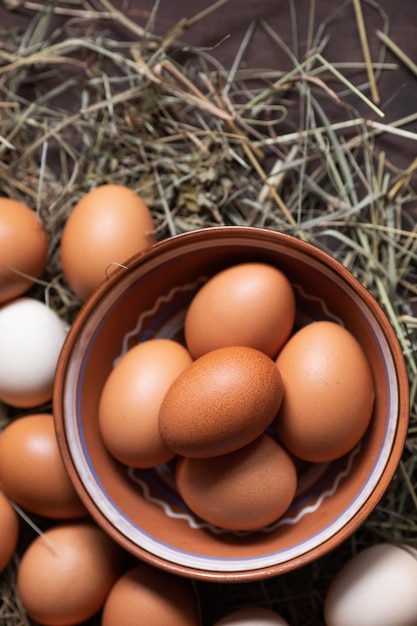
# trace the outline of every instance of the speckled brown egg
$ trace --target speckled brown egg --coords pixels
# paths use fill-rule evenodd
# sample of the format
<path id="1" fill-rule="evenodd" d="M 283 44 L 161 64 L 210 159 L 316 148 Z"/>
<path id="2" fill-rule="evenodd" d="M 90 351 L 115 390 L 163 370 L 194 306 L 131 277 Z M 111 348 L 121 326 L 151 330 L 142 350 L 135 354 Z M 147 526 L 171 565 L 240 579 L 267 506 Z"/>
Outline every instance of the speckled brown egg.
<path id="1" fill-rule="evenodd" d="M 134 467 L 152 467 L 166 462 L 173 458 L 174 454 L 164 443 L 159 433 L 158 420 L 160 406 L 167 390 L 181 372 L 193 362 L 187 349 L 179 343 L 170 339 L 156 338 L 142 342 L 128 350 L 116 364 L 106 381 L 100 398 L 99 409 L 99 427 L 102 438 L 109 452 L 122 463 Z"/>
<path id="2" fill-rule="evenodd" d="M 17 579 L 17 589 L 25 611 L 35 621 L 46 626 L 65 626 L 78 624 L 92 617 L 101 609 L 110 590 L 121 572 L 122 560 L 122 551 L 106 534 L 93 523 L 86 521 L 61 523 L 48 529 L 31 543 L 24 553 L 20 562 Z"/>
<path id="3" fill-rule="evenodd" d="M 43 413 L 23 416 L 15 419 L 0 433 L 0 484 L 9 497 L 29 512 L 53 519 L 68 519 L 85 516 L 87 513 L 72 484 L 62 461 L 57 442 L 52 414 Z"/>
<path id="4" fill-rule="evenodd" d="M 19 535 L 19 520 L 16 512 L 8 499 L 0 489 L 0 574 L 8 564 L 17 546 Z"/>
<path id="5" fill-rule="evenodd" d="M 182 458 L 178 459 L 176 467 L 176 481 L 179 492 L 184 501 L 194 513 L 207 522 L 227 530 L 242 531 L 255 530 L 272 523 L 281 517 L 289 507 L 295 494 L 297 478 L 294 462 L 286 450 L 269 435 L 265 433 L 247 446 L 228 454 L 213 458 L 200 459 Z"/>
<path id="6" fill-rule="evenodd" d="M 108 184 L 99 186 L 84 195 L 71 212 L 63 230 L 60 250 L 63 273 L 66 280 L 73 291 L 81 301 L 85 300 L 112 271 L 130 257 L 156 242 L 155 228 L 150 210 L 142 199 L 131 189 L 123 185 Z"/>
<path id="7" fill-rule="evenodd" d="M 326 462 L 336 459 L 351 450 L 362 438 L 371 420 L 375 395 L 372 373 L 364 351 L 356 339 L 347 329 L 332 321 L 319 321 L 307 325 L 294 334 L 281 351 L 276 361 L 284 383 L 284 398 L 275 425 L 276 433 L 285 446 L 297 457 L 309 462 Z"/>
<path id="8" fill-rule="evenodd" d="M 295 317 L 295 296 L 290 282 L 279 269 L 266 263 L 256 262 L 249 262 L 231 266 L 214 275 L 197 293 L 190 304 L 185 321 L 185 336 L 187 346 L 194 358 L 220 347 L 238 345 L 253 347 L 272 357 L 276 355 L 289 336 L 293 326 Z"/>
<path id="9" fill-rule="evenodd" d="M 274 361 L 263 353 L 253 348 L 238 346 L 231 346 L 211 351 L 195 361 L 180 374 L 169 388 L 162 402 L 159 414 L 159 428 L 161 436 L 166 445 L 178 454 L 191 457 L 209 457 L 229 453 L 249 443 L 261 434 L 271 423 L 276 415 L 281 403 L 283 391 L 281 377 Z"/>
<path id="10" fill-rule="evenodd" d="M 34 210 L 25 204 L 13 199 L 1 197 L 0 202 L 0 304 L 9 301 L 25 293 L 33 284 L 34 280 L 42 275 L 46 267 L 48 252 L 49 237 L 39 217 Z"/>
<path id="11" fill-rule="evenodd" d="M 141 624 L 148 626 L 199 626 L 200 622 L 199 608 L 196 594 L 190 580 L 163 571 L 146 564 L 140 564 L 127 571 L 116 581 L 107 598 L 103 609 L 101 626 L 137 626 Z"/>

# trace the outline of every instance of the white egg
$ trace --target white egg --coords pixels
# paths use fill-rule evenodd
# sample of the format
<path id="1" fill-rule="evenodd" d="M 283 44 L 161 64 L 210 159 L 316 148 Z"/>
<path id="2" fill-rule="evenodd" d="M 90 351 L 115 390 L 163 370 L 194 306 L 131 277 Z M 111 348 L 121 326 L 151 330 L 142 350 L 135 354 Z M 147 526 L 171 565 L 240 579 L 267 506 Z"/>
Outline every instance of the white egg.
<path id="1" fill-rule="evenodd" d="M 342 567 L 329 587 L 325 600 L 325 626 L 415 626 L 417 622 L 417 553 L 411 548 L 382 543 L 372 546 L 358 553 Z"/>
<path id="2" fill-rule="evenodd" d="M 213 626 L 289 626 L 287 621 L 285 620 L 271 609 L 264 607 L 245 607 L 229 613 L 216 622 Z"/>
<path id="3" fill-rule="evenodd" d="M 33 407 L 50 400 L 52 396 L 54 378 L 58 358 L 67 333 L 63 323 L 57 314 L 45 304 L 35 299 L 23 297 L 12 301 L 0 307 L 0 400 L 10 405 L 21 408 Z"/>

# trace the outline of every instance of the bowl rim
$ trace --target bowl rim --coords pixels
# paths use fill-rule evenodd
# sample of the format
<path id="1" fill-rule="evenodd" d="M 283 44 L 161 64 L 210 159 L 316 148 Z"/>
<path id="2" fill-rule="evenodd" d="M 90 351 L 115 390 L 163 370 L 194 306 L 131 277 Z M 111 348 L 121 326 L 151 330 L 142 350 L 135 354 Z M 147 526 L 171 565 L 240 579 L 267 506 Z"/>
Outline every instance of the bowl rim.
<path id="1" fill-rule="evenodd" d="M 407 435 L 409 415 L 409 387 L 407 370 L 401 347 L 392 325 L 379 302 L 342 263 L 315 245 L 290 234 L 261 227 L 243 226 L 213 226 L 177 234 L 157 242 L 131 257 L 113 271 L 83 304 L 68 332 L 57 364 L 53 397 L 53 411 L 58 444 L 64 463 L 76 490 L 90 515 L 114 540 L 130 553 L 153 565 L 176 574 L 198 579 L 228 582 L 251 581 L 277 575 L 301 567 L 332 550 L 343 542 L 362 525 L 381 499 L 391 482 L 401 458 Z M 117 283 L 122 274 L 156 258 L 166 250 L 187 245 L 203 236 L 214 238 L 229 236 L 232 232 L 245 234 L 257 239 L 271 238 L 283 244 L 287 242 L 330 267 L 355 290 L 376 319 L 387 341 L 395 367 L 396 383 L 398 391 L 398 405 L 396 427 L 389 457 L 372 492 L 366 501 L 346 524 L 323 542 L 306 550 L 306 552 L 284 562 L 255 569 L 232 571 L 213 571 L 179 564 L 155 554 L 134 543 L 114 526 L 103 513 L 98 503 L 90 496 L 73 460 L 66 433 L 62 402 L 68 365 L 76 341 L 90 315 Z"/>

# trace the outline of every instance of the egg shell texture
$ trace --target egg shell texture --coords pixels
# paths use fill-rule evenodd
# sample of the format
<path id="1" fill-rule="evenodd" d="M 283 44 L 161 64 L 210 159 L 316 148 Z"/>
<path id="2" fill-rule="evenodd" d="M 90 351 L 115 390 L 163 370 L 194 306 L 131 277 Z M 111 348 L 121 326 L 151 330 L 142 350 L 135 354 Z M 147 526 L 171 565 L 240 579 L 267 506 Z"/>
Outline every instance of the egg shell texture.
<path id="1" fill-rule="evenodd" d="M 200 622 L 199 608 L 195 592 L 189 580 L 157 569 L 146 564 L 141 564 L 124 573 L 116 582 L 112 588 L 107 598 L 103 609 L 101 626 L 136 626 L 141 623 L 147 626 L 160 626 L 164 625 L 175 626 L 199 626 Z"/>
<path id="2" fill-rule="evenodd" d="M 2 197 L 0 201 L 0 304 L 11 300 L 26 292 L 33 284 L 34 280 L 42 275 L 46 266 L 48 254 L 49 237 L 39 217 L 34 210 L 25 204 L 16 200 Z"/>
<path id="3" fill-rule="evenodd" d="M 291 284 L 283 273 L 269 264 L 252 262 L 235 265 L 225 269 L 214 276 L 202 287 L 192 300 L 186 316 L 184 330 L 187 347 L 195 359 L 212 350 L 225 346 L 240 345 L 255 348 L 274 358 L 291 333 L 295 317 L 295 297 Z"/>
<path id="4" fill-rule="evenodd" d="M 0 342 L 1 350 L 0 373 L 0 399 L 4 402 L 20 408 L 31 408 L 50 400 L 52 396 L 56 366 L 60 352 L 66 336 L 66 331 L 63 324 L 58 315 L 41 301 L 26 297 L 21 297 L 3 305 L 0 309 Z"/>
<path id="5" fill-rule="evenodd" d="M 15 510 L 4 493 L 0 489 L 0 573 L 5 569 L 13 555 L 17 546 L 19 535 L 19 520 Z"/>
<path id="6" fill-rule="evenodd" d="M 193 457 L 209 457 L 229 453 L 247 444 L 261 434 L 271 423 L 276 415 L 281 403 L 283 391 L 281 377 L 272 359 L 256 349 L 238 346 L 231 346 L 211 351 L 195 361 L 181 373 L 169 388 L 162 402 L 159 414 L 159 427 L 162 438 L 168 447 L 178 454 Z"/>
<path id="7" fill-rule="evenodd" d="M 284 398 L 275 425 L 278 437 L 293 454 L 304 460 L 312 462 L 326 462 L 336 459 L 351 450 L 362 438 L 371 420 L 375 393 L 371 369 L 363 350 L 353 335 L 343 327 L 331 321 L 319 321 L 307 325 L 294 334 L 285 345 L 278 356 L 276 362 L 284 383 Z"/>
<path id="8" fill-rule="evenodd" d="M 65 278 L 71 288 L 81 301 L 85 301 L 89 296 L 115 267 L 154 243 L 156 239 L 154 222 L 149 209 L 142 199 L 133 190 L 123 185 L 109 184 L 99 186 L 84 195 L 71 212 L 63 229 L 60 250 L 62 267 Z"/>
<path id="9" fill-rule="evenodd" d="M 356 626 L 360 625 L 373 626 L 415 626 L 417 619 L 416 585 L 417 581 L 417 553 L 413 550 L 394 545 L 382 543 L 367 548 L 358 553 L 343 566 L 330 585 L 326 596 L 324 609 L 326 626 Z"/>
<path id="10" fill-rule="evenodd" d="M 56 438 L 53 418 L 52 414 L 35 414 L 18 417 L 6 427 L 0 434 L 0 484 L 9 497 L 29 512 L 42 516 L 54 519 L 69 519 L 86 515 L 86 511 L 77 494 L 70 480 L 61 458 Z"/>
<path id="11" fill-rule="evenodd" d="M 231 612 L 224 616 L 212 626 L 289 626 L 286 620 L 271 609 L 264 607 L 252 606 L 254 607 L 244 607 Z"/>
<path id="12" fill-rule="evenodd" d="M 256 530 L 273 522 L 282 516 L 291 503 L 295 494 L 297 479 L 296 468 L 290 455 L 269 434 L 264 434 L 245 447 L 228 454 L 216 458 L 196 459 L 183 457 L 178 459 L 175 473 L 177 488 L 184 501 L 194 513 L 204 520 L 214 525 L 228 530 L 241 531 Z"/>
<path id="13" fill-rule="evenodd" d="M 39 536 L 31 543 L 22 556 L 17 577 L 17 589 L 24 608 L 31 618 L 47 626 L 65 626 L 78 624 L 92 617 L 101 609 L 112 586 L 121 573 L 122 559 L 121 549 L 100 529 L 90 522 L 69 522 L 57 525 L 45 531 L 44 536 Z"/>
<path id="14" fill-rule="evenodd" d="M 145 341 L 128 350 L 117 363 L 107 379 L 101 395 L 99 406 L 99 426 L 104 443 L 111 454 L 121 462 L 134 467 L 150 467 L 167 462 L 175 455 L 163 442 L 159 433 L 158 420 L 160 405 L 167 390 L 180 373 L 192 362 L 192 358 L 184 346 L 172 340 L 162 338 Z"/>

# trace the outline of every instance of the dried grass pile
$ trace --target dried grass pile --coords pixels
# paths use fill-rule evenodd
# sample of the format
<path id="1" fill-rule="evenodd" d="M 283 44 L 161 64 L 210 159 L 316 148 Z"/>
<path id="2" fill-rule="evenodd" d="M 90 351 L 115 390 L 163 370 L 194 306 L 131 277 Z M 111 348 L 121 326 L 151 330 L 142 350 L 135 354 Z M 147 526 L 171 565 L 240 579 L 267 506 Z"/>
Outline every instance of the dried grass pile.
<path id="1" fill-rule="evenodd" d="M 413 176 L 417 160 L 399 172 L 378 146 L 378 137 L 388 134 L 393 141 L 416 141 L 417 135 L 406 129 L 410 118 L 386 125 L 377 104 L 378 76 L 382 71 L 395 71 L 396 64 L 369 60 L 365 35 L 361 39 L 371 96 L 348 78 L 353 65 L 333 66 L 325 59 L 325 27 L 312 34 L 309 57 L 298 59 L 266 23 L 257 24 L 290 58 L 292 70 L 245 68 L 240 63 L 256 25 L 249 27 L 232 67 L 228 71 L 216 60 L 215 52 L 181 45 L 182 35 L 224 0 L 190 20 L 183 20 L 162 38 L 152 34 L 152 15 L 147 28 L 140 28 L 106 1 L 75 0 L 47 2 L 3 0 L 10 10 L 20 5 L 34 14 L 26 33 L 0 28 L 0 194 L 26 201 L 38 211 L 51 236 L 50 258 L 45 278 L 33 291 L 70 323 L 81 306 L 63 281 L 59 260 L 60 233 L 71 208 L 84 193 L 100 183 L 124 183 L 142 195 L 152 210 L 159 240 L 184 231 L 220 224 L 253 225 L 291 233 L 332 253 L 355 274 L 383 306 L 401 342 L 409 373 L 412 406 L 408 439 L 400 467 L 384 499 L 358 533 L 341 549 L 297 573 L 243 587 L 199 584 L 207 626 L 226 609 L 251 602 L 269 605 L 286 615 L 289 621 L 300 626 L 321 624 L 322 599 L 332 575 L 351 552 L 379 540 L 403 540 L 417 547 L 417 498 L 415 494 L 417 452 L 416 361 L 417 323 L 417 226 L 413 210 L 417 205 Z M 9 626 L 29 624 L 14 594 L 17 556 L 0 580 L 0 625 Z M 406 64 L 417 82 L 417 67 L 391 40 L 387 30 L 379 34 L 382 43 L 396 55 L 398 64 Z M 369 110 L 369 116 L 362 116 L 346 101 L 349 97 Z M 54 15 L 66 15 L 65 25 L 51 30 Z M 0 413 L 0 428 L 9 418 Z"/>

